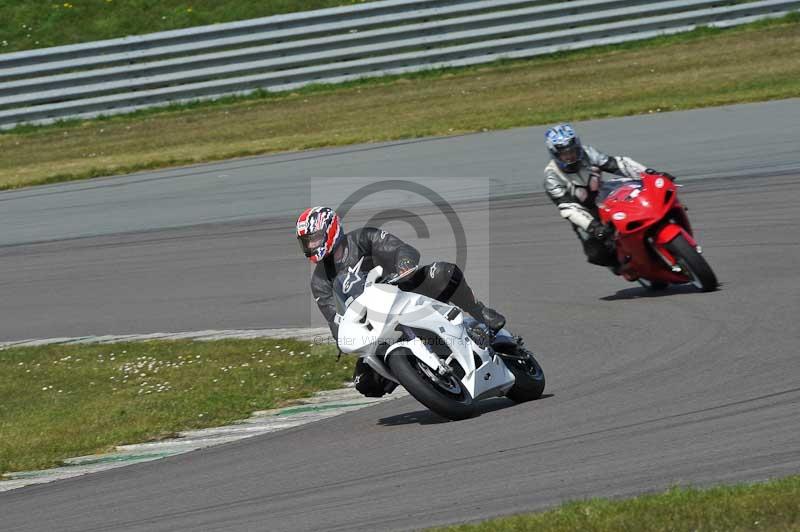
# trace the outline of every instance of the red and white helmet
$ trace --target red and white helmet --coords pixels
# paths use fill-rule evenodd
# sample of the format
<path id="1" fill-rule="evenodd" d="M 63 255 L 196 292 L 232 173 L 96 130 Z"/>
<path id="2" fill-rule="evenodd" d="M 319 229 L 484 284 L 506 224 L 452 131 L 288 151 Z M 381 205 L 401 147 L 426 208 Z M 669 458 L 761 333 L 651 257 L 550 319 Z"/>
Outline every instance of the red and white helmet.
<path id="1" fill-rule="evenodd" d="M 297 220 L 296 234 L 302 250 L 312 263 L 317 263 L 334 250 L 344 236 L 339 217 L 334 210 L 328 207 L 318 206 L 304 211 Z"/>

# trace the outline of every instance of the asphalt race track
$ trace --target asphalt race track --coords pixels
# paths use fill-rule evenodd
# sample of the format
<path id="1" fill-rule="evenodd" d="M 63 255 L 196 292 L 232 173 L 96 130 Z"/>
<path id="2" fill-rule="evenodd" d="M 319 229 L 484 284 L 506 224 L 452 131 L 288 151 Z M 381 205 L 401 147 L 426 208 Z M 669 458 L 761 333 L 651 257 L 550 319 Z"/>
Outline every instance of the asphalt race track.
<path id="1" fill-rule="evenodd" d="M 548 378 L 546 397 L 520 406 L 503 399 L 486 401 L 478 417 L 457 423 L 442 421 L 408 398 L 305 426 L 158 461 L 0 494 L 2 530 L 347 530 L 410 529 L 539 509 L 580 497 L 633 495 L 678 484 L 705 485 L 772 478 L 800 472 L 800 325 L 800 241 L 797 235 L 800 189 L 800 101 L 791 100 L 769 104 L 583 124 L 596 145 L 614 152 L 626 144 L 602 133 L 618 127 L 636 147 L 656 117 L 696 137 L 713 129 L 710 119 L 730 120 L 717 139 L 673 160 L 664 152 L 649 159 L 632 148 L 624 150 L 636 158 L 687 177 L 681 193 L 705 253 L 723 285 L 719 291 L 705 295 L 680 286 L 655 295 L 584 262 L 576 240 L 553 206 L 538 192 L 540 153 L 536 158 L 531 186 L 510 168 L 521 164 L 524 142 L 538 142 L 539 128 L 489 134 L 486 142 L 501 150 L 498 134 L 516 148 L 493 156 L 508 173 L 487 171 L 483 151 L 474 150 L 476 170 L 492 178 L 492 202 L 464 196 L 452 202 L 468 224 L 485 216 L 491 223 L 470 249 L 469 278 L 538 354 Z M 125 220 L 113 220 L 103 231 L 81 226 L 81 208 L 99 217 L 91 190 L 82 208 L 70 188 L 98 187 L 102 194 L 125 193 L 124 177 L 99 182 L 48 187 L 0 196 L 0 206 L 43 201 L 41 209 L 11 210 L 5 247 L 0 247 L 0 292 L 4 308 L 0 339 L 167 330 L 308 325 L 312 316 L 302 259 L 291 235 L 293 220 L 280 216 L 210 220 L 174 211 L 176 224 L 142 215 L 153 228 L 127 220 L 134 233 L 118 234 Z M 355 167 L 362 152 L 400 176 L 411 146 L 431 153 L 464 142 L 463 157 L 483 136 L 405 145 L 349 154 Z M 76 207 L 75 217 L 49 229 L 36 223 L 52 193 Z M 454 253 L 453 247 L 434 240 L 419 242 L 426 260 Z M 658 145 L 674 148 L 684 138 L 677 128 Z M 723 169 L 741 162 L 731 178 L 711 171 L 715 159 Z M 414 210 L 426 222 L 438 219 L 433 207 Z M 442 166 L 424 175 L 464 175 Z M 371 215 L 367 209 L 348 218 L 355 225 Z M 202 204 L 200 192 L 187 193 L 188 203 Z M 771 124 L 777 124 L 771 136 L 754 135 Z M 410 232 L 395 220 L 391 230 Z"/>
<path id="2" fill-rule="evenodd" d="M 316 308 L 312 309 L 305 275 L 293 236 L 292 221 L 309 204 L 333 203 L 360 182 L 396 178 L 437 185 L 448 202 L 481 201 L 470 213 L 473 229 L 483 230 L 479 212 L 488 213 L 487 194 L 498 199 L 541 192 L 542 170 L 548 159 L 542 141 L 544 128 L 536 127 L 441 139 L 425 139 L 235 160 L 214 164 L 26 189 L 0 193 L 0 297 L 5 311 L 0 322 L 0 342 L 45 337 L 319 325 Z M 800 99 L 588 122 L 579 125 L 585 140 L 610 153 L 625 153 L 652 167 L 668 170 L 688 182 L 704 178 L 800 174 Z M 370 208 L 420 203 L 420 199 L 377 194 L 363 207 Z M 495 215 L 492 238 L 496 243 L 509 242 L 504 226 L 517 220 Z M 502 268 L 491 271 L 491 292 L 513 284 Z M 564 223 L 545 208 L 544 221 L 555 224 L 552 245 L 564 237 Z M 420 248 L 434 250 L 425 260 L 443 258 L 439 242 L 414 240 Z M 489 276 L 486 264 L 468 265 L 471 278 Z M 541 282 L 548 281 L 550 272 L 530 271 Z M 534 250 L 518 250 L 508 261 L 518 260 Z M 581 277 L 598 273 L 581 266 Z M 365 219 L 349 217 L 348 224 L 362 223 Z M 579 259 L 579 255 L 567 255 L 568 263 Z M 533 226 L 526 233 L 540 232 L 540 226 Z M 565 252 L 575 251 L 570 241 Z"/>

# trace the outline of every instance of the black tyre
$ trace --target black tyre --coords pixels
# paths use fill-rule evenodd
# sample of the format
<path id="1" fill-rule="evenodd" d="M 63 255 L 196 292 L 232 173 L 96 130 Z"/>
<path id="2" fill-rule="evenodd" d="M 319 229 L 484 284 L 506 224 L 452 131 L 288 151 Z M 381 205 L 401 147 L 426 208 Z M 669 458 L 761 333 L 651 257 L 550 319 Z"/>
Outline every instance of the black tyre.
<path id="1" fill-rule="evenodd" d="M 683 235 L 679 235 L 665 246 L 675 258 L 678 264 L 689 278 L 691 283 L 702 291 L 707 292 L 714 291 L 718 286 L 718 282 L 715 274 L 702 255 L 685 239 Z"/>
<path id="2" fill-rule="evenodd" d="M 545 388 L 545 375 L 540 365 L 531 352 L 526 349 L 518 346 L 509 357 L 502 357 L 508 369 L 515 375 L 515 382 L 513 386 L 506 394 L 508 398 L 518 403 L 525 402 L 537 399 L 542 395 Z"/>
<path id="3" fill-rule="evenodd" d="M 472 416 L 475 411 L 475 407 L 472 396 L 463 386 L 458 378 L 452 374 L 443 378 L 413 355 L 411 351 L 405 348 L 399 348 L 392 352 L 387 361 L 390 368 L 399 381 L 414 398 L 432 411 L 441 416 L 453 420 L 461 420 Z"/>

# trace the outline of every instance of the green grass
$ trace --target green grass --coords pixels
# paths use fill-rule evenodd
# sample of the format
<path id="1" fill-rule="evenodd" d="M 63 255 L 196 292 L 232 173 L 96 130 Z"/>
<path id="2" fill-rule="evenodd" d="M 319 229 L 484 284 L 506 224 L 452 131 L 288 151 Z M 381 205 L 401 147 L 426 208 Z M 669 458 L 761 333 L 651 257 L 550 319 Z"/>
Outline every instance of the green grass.
<path id="1" fill-rule="evenodd" d="M 0 0 L 0 53 L 84 42 L 261 17 L 285 13 L 362 3 L 363 0 L 208 0 L 97 0 L 43 1 Z"/>
<path id="2" fill-rule="evenodd" d="M 577 120 L 660 112 L 800 96 L 800 61 L 788 60 L 800 55 L 800 16 L 795 14 L 777 21 L 768 21 L 726 30 L 703 29 L 685 34 L 610 47 L 550 55 L 536 59 L 354 82 L 338 86 L 318 86 L 280 94 L 263 93 L 250 98 L 198 104 L 89 121 L 73 121 L 46 127 L 24 126 L 0 135 L 0 190 L 259 154 L 359 143 L 455 134 Z"/>
<path id="3" fill-rule="evenodd" d="M 253 411 L 277 407 L 320 390 L 339 388 L 352 376 L 353 360 L 345 356 L 336 363 L 335 348 L 329 345 L 283 340 L 228 340 L 211 342 L 182 341 L 12 348 L 0 351 L 0 473 L 53 467 L 66 458 L 108 451 L 117 445 L 155 440 L 174 435 L 177 431 L 223 425 L 249 416 Z"/>
<path id="4" fill-rule="evenodd" d="M 595 499 L 568 503 L 546 512 L 501 518 L 480 523 L 433 529 L 439 532 L 485 532 L 501 530 L 505 532 L 625 532 L 718 531 L 723 532 L 746 531 L 800 531 L 800 475 L 763 483 L 701 490 L 692 488 L 674 488 L 660 494 L 646 495 L 624 500 Z"/>

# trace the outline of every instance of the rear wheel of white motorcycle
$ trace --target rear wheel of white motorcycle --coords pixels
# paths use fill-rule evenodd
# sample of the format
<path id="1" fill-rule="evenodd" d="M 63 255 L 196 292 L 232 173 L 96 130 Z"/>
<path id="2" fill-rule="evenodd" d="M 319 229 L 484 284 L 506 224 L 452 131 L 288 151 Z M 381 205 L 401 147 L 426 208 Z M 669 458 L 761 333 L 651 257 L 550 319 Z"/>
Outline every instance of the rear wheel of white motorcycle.
<path id="1" fill-rule="evenodd" d="M 665 246 L 674 256 L 676 261 L 683 271 L 689 278 L 691 283 L 699 289 L 705 292 L 714 291 L 718 286 L 718 281 L 713 271 L 703 256 L 687 241 L 683 235 L 679 235 Z"/>
<path id="2" fill-rule="evenodd" d="M 442 376 L 418 359 L 410 350 L 403 348 L 398 348 L 387 357 L 388 364 L 395 376 L 411 395 L 421 403 L 437 414 L 452 420 L 461 420 L 472 416 L 475 411 L 474 400 L 455 375 Z"/>
<path id="3" fill-rule="evenodd" d="M 508 369 L 515 375 L 515 382 L 513 386 L 506 394 L 508 398 L 518 403 L 530 401 L 540 398 L 545 388 L 545 377 L 544 372 L 532 353 L 522 347 L 516 347 L 513 353 L 508 353 L 515 358 L 505 357 L 503 359 Z"/>

